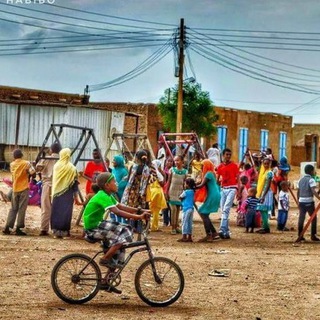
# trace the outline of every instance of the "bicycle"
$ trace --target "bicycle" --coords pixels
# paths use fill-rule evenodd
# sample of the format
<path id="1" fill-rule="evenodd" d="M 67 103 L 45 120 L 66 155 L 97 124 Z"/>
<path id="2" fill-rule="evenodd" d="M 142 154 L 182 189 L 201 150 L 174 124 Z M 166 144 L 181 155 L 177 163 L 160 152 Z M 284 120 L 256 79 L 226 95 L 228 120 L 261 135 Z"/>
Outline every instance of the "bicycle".
<path id="1" fill-rule="evenodd" d="M 121 284 L 121 273 L 135 254 L 146 251 L 148 255 L 148 259 L 141 264 L 138 268 L 135 275 L 134 283 L 137 294 L 145 303 L 153 307 L 164 307 L 172 304 L 179 299 L 184 289 L 185 282 L 183 272 L 176 262 L 164 257 L 155 257 L 152 251 L 150 243 L 147 237 L 147 232 L 149 223 L 147 223 L 146 229 L 141 232 L 143 240 L 130 243 L 123 246 L 124 249 L 137 248 L 129 252 L 123 263 L 117 269 L 102 267 L 107 269 L 104 273 L 95 260 L 97 256 L 107 251 L 109 247 L 107 240 L 86 239 L 90 242 L 96 242 L 101 241 L 102 249 L 92 257 L 85 254 L 79 253 L 70 254 L 60 259 L 53 268 L 51 275 L 51 284 L 54 291 L 57 296 L 64 301 L 71 304 L 82 304 L 89 301 L 95 297 L 99 290 L 110 292 L 123 293 L 115 288 Z"/>

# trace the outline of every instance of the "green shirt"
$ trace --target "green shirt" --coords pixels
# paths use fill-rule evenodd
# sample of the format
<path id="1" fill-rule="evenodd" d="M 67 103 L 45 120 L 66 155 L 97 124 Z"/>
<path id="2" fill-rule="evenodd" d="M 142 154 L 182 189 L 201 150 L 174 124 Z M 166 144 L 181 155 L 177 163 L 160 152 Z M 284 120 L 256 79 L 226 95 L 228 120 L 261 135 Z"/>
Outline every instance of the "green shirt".
<path id="1" fill-rule="evenodd" d="M 97 228 L 100 223 L 103 219 L 106 210 L 117 205 L 117 201 L 113 195 L 108 194 L 101 189 L 97 194 L 92 197 L 86 206 L 83 214 L 84 228 L 86 230 Z"/>

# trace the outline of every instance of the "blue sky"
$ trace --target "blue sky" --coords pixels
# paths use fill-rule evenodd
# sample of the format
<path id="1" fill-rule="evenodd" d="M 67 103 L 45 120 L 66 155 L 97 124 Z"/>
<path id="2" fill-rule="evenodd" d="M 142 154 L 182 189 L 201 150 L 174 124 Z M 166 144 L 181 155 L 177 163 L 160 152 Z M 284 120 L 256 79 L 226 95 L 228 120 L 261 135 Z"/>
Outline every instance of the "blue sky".
<path id="1" fill-rule="evenodd" d="M 169 41 L 179 25 L 181 17 L 185 21 L 188 43 L 185 77 L 195 77 L 216 105 L 234 108 L 281 113 L 294 116 L 294 123 L 320 123 L 320 67 L 319 63 L 320 37 L 319 27 L 320 5 L 319 0 L 213 0 L 49 0 L 47 4 L 31 3 L 27 0 L 0 0 L 0 49 L 1 85 L 41 89 L 82 94 L 86 85 L 95 85 L 111 81 L 126 74 L 148 59 L 165 41 Z M 173 87 L 178 81 L 174 75 L 175 65 L 174 53 L 170 50 L 158 63 L 130 81 L 102 90 L 90 92 L 91 101 L 130 102 L 157 102 L 166 88 Z M 105 34 L 109 32 L 120 33 L 124 36 L 148 30 L 148 44 L 158 37 L 162 39 L 153 46 L 144 44 L 124 49 L 119 39 L 112 46 L 117 48 L 100 50 L 103 46 L 93 41 L 89 47 L 82 46 L 85 42 L 74 41 L 86 34 Z M 69 50 L 90 49 L 86 51 L 48 53 L 50 44 L 46 41 L 53 41 L 59 37 Z"/>

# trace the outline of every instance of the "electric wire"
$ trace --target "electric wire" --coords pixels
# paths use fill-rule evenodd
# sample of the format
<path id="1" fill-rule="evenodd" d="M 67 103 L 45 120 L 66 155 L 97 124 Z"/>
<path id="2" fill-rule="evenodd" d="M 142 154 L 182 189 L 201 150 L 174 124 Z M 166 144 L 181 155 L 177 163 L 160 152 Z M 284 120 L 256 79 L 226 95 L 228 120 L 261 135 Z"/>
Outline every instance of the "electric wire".
<path id="1" fill-rule="evenodd" d="M 241 58 L 242 59 L 246 60 L 259 65 L 265 66 L 270 68 L 270 65 L 265 64 L 245 57 L 243 56 L 222 48 L 215 46 L 216 48 L 233 55 Z M 319 78 L 319 75 L 315 75 L 298 72 L 296 72 L 273 66 L 271 67 L 274 69 L 275 69 L 289 73 L 294 74 L 311 77 L 315 77 Z M 223 44 L 225 43 L 219 40 L 213 39 L 209 37 L 207 41 L 202 42 L 203 45 L 210 44 L 208 41 L 208 40 L 212 40 L 219 43 L 223 43 Z M 197 35 L 195 35 L 189 32 L 189 34 L 190 34 L 197 39 L 198 39 Z M 237 49 L 230 45 L 227 46 L 232 49 Z M 272 62 L 275 62 L 273 59 Z M 265 59 L 268 60 L 270 59 Z"/>
<path id="2" fill-rule="evenodd" d="M 117 16 L 104 14 L 90 11 L 73 8 L 63 6 L 55 4 L 51 4 L 45 3 L 45 5 L 49 5 L 50 6 L 73 11 L 75 12 L 79 12 L 94 15 L 99 16 L 106 17 L 123 20 L 129 21 L 142 23 L 146 24 L 150 24 L 166 26 L 176 27 L 176 25 L 172 24 L 163 23 L 151 21 L 137 19 L 120 17 Z"/>
<path id="3" fill-rule="evenodd" d="M 25 6 L 23 7 L 19 7 L 20 10 L 26 10 L 34 12 L 42 13 L 44 14 L 51 15 L 64 18 L 73 19 L 79 21 L 79 17 L 74 17 L 66 15 L 60 13 L 56 13 L 39 10 L 40 9 L 30 8 L 26 6 Z M 107 22 L 103 21 L 100 21 L 89 19 L 82 17 L 81 16 L 81 21 L 91 22 L 96 23 L 110 25 L 119 27 L 140 28 L 142 28 L 141 27 L 133 25 L 127 25 L 116 23 Z M 18 7 L 9 4 L 4 3 L 0 3 L 0 5 L 12 7 L 12 8 L 16 9 Z M 157 30 L 157 28 L 148 27 L 147 29 L 153 30 Z M 59 23 L 58 20 L 57 23 Z"/>
<path id="4" fill-rule="evenodd" d="M 112 87 L 121 84 L 130 80 L 140 75 L 148 70 L 165 57 L 168 53 L 172 51 L 172 46 L 169 40 L 166 45 L 163 46 L 156 51 L 135 68 L 127 73 L 110 81 L 94 85 L 88 85 L 89 92 L 96 91 Z"/>
<path id="5" fill-rule="evenodd" d="M 253 73 L 254 75 L 245 72 L 246 70 L 241 71 L 238 69 L 244 69 L 237 67 L 236 69 L 232 67 L 227 64 L 220 62 L 213 58 L 214 57 L 207 56 L 199 50 L 194 46 L 189 49 L 195 52 L 201 56 L 222 66 L 226 68 L 236 72 L 247 76 L 253 79 L 262 81 L 276 86 L 306 93 L 315 94 L 319 94 L 320 92 L 320 91 L 309 90 L 302 88 L 297 87 L 297 86 L 294 88 L 287 86 L 292 84 L 285 82 L 277 80 L 277 82 L 280 82 L 280 84 L 277 84 L 273 82 L 271 78 L 263 76 L 263 77 L 258 74 Z"/>

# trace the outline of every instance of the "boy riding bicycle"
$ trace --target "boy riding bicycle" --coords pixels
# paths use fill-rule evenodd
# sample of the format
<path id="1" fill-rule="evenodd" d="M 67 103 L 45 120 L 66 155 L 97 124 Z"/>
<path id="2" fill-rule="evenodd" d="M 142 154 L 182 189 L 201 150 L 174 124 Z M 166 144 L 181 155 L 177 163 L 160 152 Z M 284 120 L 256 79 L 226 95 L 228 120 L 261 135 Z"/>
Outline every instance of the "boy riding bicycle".
<path id="1" fill-rule="evenodd" d="M 110 247 L 106 252 L 99 262 L 100 265 L 115 269 L 119 267 L 124 260 L 124 253 L 121 249 L 123 245 L 133 241 L 133 231 L 131 226 L 127 224 L 122 224 L 118 222 L 109 220 L 104 220 L 105 211 L 108 210 L 118 216 L 120 216 L 126 219 L 141 220 L 143 219 L 148 220 L 151 211 L 138 208 L 129 207 L 118 202 L 113 195 L 118 189 L 114 176 L 109 172 L 105 172 L 98 175 L 96 183 L 100 189 L 90 200 L 86 206 L 83 214 L 84 228 L 87 237 L 98 240 L 108 240 Z M 117 259 L 114 258 L 117 254 Z"/>

